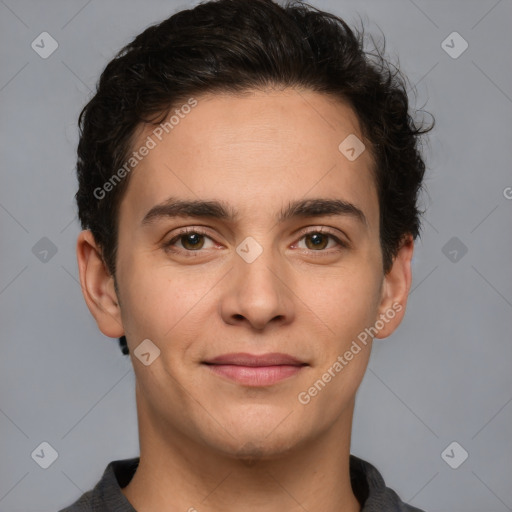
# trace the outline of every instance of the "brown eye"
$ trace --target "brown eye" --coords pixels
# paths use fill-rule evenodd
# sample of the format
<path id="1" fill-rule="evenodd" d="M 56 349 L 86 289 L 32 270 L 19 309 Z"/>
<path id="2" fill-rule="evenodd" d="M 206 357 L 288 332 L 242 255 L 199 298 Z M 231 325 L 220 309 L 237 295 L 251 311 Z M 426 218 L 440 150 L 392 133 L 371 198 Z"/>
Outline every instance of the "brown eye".
<path id="1" fill-rule="evenodd" d="M 305 235 L 306 245 L 308 249 L 315 250 L 321 250 L 327 247 L 330 236 L 323 233 L 314 232 L 309 234 Z M 309 239 L 312 243 L 307 243 Z"/>
<path id="2" fill-rule="evenodd" d="M 167 251 L 185 254 L 188 253 L 198 252 L 202 249 L 212 248 L 214 244 L 212 239 L 207 234 L 195 229 L 190 229 L 179 232 L 174 238 L 163 244 L 163 248 Z M 210 241 L 210 245 L 205 247 L 206 240 Z"/>
<path id="3" fill-rule="evenodd" d="M 299 241 L 300 245 L 304 240 L 305 247 L 298 247 L 300 248 L 319 253 L 332 253 L 328 249 L 340 250 L 348 248 L 348 244 L 339 239 L 335 234 L 322 230 L 311 231 L 302 233 L 302 236 Z M 329 245 L 330 241 L 334 243 L 334 245 Z"/>
<path id="4" fill-rule="evenodd" d="M 188 233 L 180 236 L 179 238 L 181 241 L 183 247 L 188 250 L 197 250 L 202 248 L 204 244 L 204 235 L 197 233 L 191 232 L 193 233 Z"/>

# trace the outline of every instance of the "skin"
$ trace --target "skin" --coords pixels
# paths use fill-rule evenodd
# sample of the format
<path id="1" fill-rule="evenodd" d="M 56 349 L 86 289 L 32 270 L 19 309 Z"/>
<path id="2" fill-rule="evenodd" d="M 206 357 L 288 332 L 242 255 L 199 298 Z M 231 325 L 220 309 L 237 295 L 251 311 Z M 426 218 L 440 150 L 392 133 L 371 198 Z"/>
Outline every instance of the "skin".
<path id="1" fill-rule="evenodd" d="M 402 321 L 411 281 L 412 238 L 402 245 L 389 272 L 384 276 L 379 238 L 379 212 L 369 147 L 354 161 L 349 161 L 337 148 L 350 133 L 364 141 L 356 115 L 349 106 L 319 93 L 288 89 L 257 91 L 242 96 L 220 95 L 197 97 L 198 104 L 134 169 L 120 207 L 117 270 L 118 295 L 90 231 L 83 231 L 78 237 L 77 252 L 82 292 L 101 332 L 113 338 L 126 334 L 136 378 L 136 394 L 140 442 L 140 465 L 131 482 L 122 491 L 137 511 L 295 511 L 355 512 L 361 508 L 350 487 L 349 470 L 350 437 L 355 395 L 367 367 L 371 346 L 369 342 L 306 406 L 298 401 L 298 393 L 308 390 L 366 328 L 399 303 L 403 308 L 376 334 L 379 339 L 389 336 Z M 268 387 L 245 386 L 212 373 L 201 361 L 231 352 L 265 353 L 282 351 L 308 363 L 298 374 Z M 207 218 L 163 218 L 141 226 L 145 213 L 171 196 L 181 199 L 219 200 L 240 211 L 236 222 Z M 278 224 L 275 217 L 290 201 L 307 198 L 343 199 L 363 211 L 367 225 L 350 215 L 294 218 Z M 146 367 L 133 353 L 143 339 L 150 339 L 160 350 L 160 356 Z M 235 249 L 250 235 L 264 250 L 251 264 L 242 259 Z M 204 229 L 208 236 L 191 239 L 183 236 L 174 243 L 175 252 L 166 251 L 161 244 L 173 239 L 183 227 Z M 316 247 L 301 229 L 312 233 L 322 228 L 348 244 L 345 248 L 327 236 Z M 133 145 L 138 148 L 155 127 L 141 126 Z"/>

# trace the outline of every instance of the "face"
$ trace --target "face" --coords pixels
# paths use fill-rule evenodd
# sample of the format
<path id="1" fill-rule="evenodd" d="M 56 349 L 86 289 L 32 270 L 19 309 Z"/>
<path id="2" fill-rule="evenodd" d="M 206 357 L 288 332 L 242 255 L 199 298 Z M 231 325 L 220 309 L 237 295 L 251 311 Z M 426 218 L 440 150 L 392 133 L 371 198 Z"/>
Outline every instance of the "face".
<path id="1" fill-rule="evenodd" d="M 101 330 L 111 336 L 126 335 L 137 380 L 139 406 L 162 436 L 174 432 L 227 455 L 254 452 L 270 456 L 283 452 L 336 426 L 352 409 L 354 396 L 366 369 L 372 337 L 361 335 L 380 319 L 377 337 L 387 336 L 398 325 L 406 296 L 407 264 L 384 277 L 379 239 L 379 213 L 377 193 L 371 171 L 372 160 L 368 148 L 352 161 L 338 147 L 351 134 L 363 140 L 356 115 L 348 106 L 318 93 L 287 90 L 250 93 L 244 96 L 222 95 L 197 97 L 197 105 L 159 140 L 153 133 L 154 126 L 141 129 L 133 148 L 140 148 L 150 135 L 157 143 L 133 170 L 119 210 L 117 273 L 119 307 L 104 317 L 96 316 Z M 147 366 L 133 354 L 145 339 L 152 359 L 156 345 L 161 353 Z M 247 360 L 243 357 L 273 354 L 268 360 Z M 182 201 L 196 202 L 185 210 L 175 206 Z M 220 356 L 225 356 L 224 364 L 212 364 Z"/>

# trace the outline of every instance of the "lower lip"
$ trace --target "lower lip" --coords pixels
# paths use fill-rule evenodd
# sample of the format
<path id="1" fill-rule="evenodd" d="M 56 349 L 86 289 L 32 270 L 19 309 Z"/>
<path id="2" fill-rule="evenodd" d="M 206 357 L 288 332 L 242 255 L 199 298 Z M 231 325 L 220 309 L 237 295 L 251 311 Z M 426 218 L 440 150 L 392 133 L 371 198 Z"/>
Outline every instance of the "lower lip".
<path id="1" fill-rule="evenodd" d="M 271 385 L 297 374 L 304 366 L 282 365 L 259 367 L 254 367 L 234 365 L 210 364 L 208 366 L 212 372 L 244 385 L 255 386 L 266 386 Z"/>

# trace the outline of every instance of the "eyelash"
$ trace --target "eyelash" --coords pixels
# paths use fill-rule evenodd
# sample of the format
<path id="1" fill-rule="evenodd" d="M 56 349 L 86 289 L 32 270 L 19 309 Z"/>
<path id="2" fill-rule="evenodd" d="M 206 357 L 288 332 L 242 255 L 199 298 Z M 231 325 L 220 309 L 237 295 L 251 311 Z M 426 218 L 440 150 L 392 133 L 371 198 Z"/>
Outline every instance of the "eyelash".
<path id="1" fill-rule="evenodd" d="M 180 253 L 184 252 L 189 257 L 198 256 L 202 251 L 201 249 L 195 250 L 180 249 L 178 251 L 172 248 L 173 244 L 183 236 L 189 234 L 195 234 L 207 237 L 207 238 L 212 239 L 208 234 L 208 233 L 198 228 L 184 228 L 170 240 L 161 244 L 164 250 L 169 252 Z M 319 234 L 326 235 L 338 243 L 341 248 L 333 251 L 338 252 L 349 247 L 348 243 L 341 240 L 331 232 L 327 231 L 323 228 L 306 231 L 301 231 L 299 241 L 303 239 L 305 236 L 313 234 Z M 328 253 L 332 252 L 324 249 L 316 251 L 314 250 L 304 249 L 312 253 Z"/>

